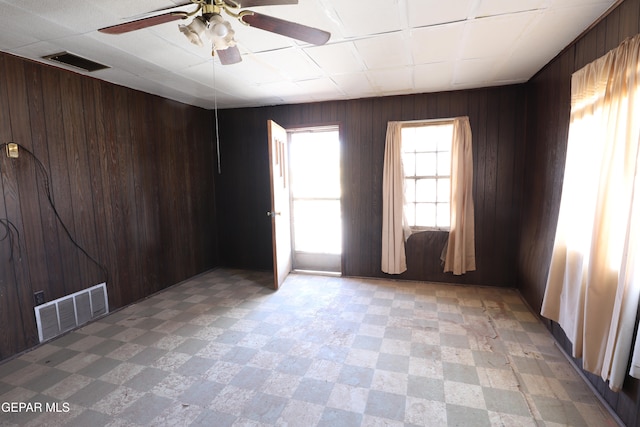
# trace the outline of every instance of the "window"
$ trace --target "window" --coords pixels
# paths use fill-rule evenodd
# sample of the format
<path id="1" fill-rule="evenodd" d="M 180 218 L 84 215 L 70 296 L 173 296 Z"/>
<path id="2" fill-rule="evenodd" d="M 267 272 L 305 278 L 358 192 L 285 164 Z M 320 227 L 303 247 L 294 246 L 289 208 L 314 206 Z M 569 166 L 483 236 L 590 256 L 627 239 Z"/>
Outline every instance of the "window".
<path id="1" fill-rule="evenodd" d="M 618 47 L 572 74 L 571 83 L 571 108 L 564 176 L 555 237 L 541 314 L 559 324 L 572 344 L 572 355 L 581 359 L 583 369 L 602 377 L 615 392 L 621 389 L 628 373 L 640 379 L 640 335 L 636 340 L 630 369 L 629 358 L 633 344 L 633 335 L 638 333 L 637 324 L 638 302 L 640 298 L 640 246 L 638 238 L 640 232 L 640 134 L 640 35 L 627 39 Z"/>
<path id="2" fill-rule="evenodd" d="M 442 253 L 444 260 L 443 271 L 459 275 L 476 269 L 475 254 L 473 184 L 473 161 L 472 134 L 469 118 L 464 116 L 445 120 L 413 122 L 389 121 L 387 125 L 382 185 L 382 242 L 381 271 L 390 274 L 400 274 L 407 270 L 405 244 L 413 230 L 428 229 L 449 230 L 447 243 Z M 414 134 L 403 139 L 403 131 L 406 127 L 407 135 Z"/>
<path id="3" fill-rule="evenodd" d="M 401 144 L 402 158 L 405 180 L 405 202 L 404 211 L 409 226 L 414 230 L 426 230 L 430 229 L 449 230 L 450 224 L 450 199 L 451 149 L 453 134 L 453 123 L 449 121 L 431 121 L 427 122 L 406 123 L 402 125 L 401 134 Z"/>

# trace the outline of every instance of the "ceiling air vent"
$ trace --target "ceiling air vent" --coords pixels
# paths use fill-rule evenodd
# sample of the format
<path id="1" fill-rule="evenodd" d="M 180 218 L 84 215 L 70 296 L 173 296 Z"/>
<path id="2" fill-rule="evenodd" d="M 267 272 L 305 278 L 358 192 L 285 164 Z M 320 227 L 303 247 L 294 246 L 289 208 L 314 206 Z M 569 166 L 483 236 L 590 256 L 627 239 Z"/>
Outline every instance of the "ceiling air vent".
<path id="1" fill-rule="evenodd" d="M 68 52 L 61 52 L 55 54 L 42 57 L 44 59 L 64 64 L 86 71 L 91 72 L 103 69 L 110 68 L 107 66 L 87 59 Z"/>

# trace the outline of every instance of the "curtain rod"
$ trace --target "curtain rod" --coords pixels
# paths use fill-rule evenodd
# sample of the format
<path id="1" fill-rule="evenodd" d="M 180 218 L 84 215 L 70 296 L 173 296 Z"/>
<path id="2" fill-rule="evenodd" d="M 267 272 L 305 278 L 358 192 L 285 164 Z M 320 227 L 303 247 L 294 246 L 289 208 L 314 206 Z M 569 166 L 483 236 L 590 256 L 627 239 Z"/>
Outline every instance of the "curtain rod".
<path id="1" fill-rule="evenodd" d="M 401 121 L 396 121 L 402 124 L 417 124 L 432 123 L 436 122 L 447 123 L 455 121 L 457 119 L 466 117 L 468 116 L 460 116 L 456 117 L 449 118 L 435 119 L 409 120 Z"/>

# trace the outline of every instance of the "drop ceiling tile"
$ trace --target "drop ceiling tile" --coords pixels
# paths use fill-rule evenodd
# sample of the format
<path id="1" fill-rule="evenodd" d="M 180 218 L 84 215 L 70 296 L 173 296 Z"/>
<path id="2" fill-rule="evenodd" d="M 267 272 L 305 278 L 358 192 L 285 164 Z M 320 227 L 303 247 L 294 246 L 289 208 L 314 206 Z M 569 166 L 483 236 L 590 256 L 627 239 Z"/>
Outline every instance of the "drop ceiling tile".
<path id="1" fill-rule="evenodd" d="M 101 70 L 101 79 L 114 83 L 121 81 L 125 83 L 116 83 L 122 85 L 123 85 L 145 91 L 150 91 L 150 93 L 156 93 L 153 91 L 154 83 L 140 76 L 137 76 L 126 71 L 111 68 L 109 69 Z"/>
<path id="2" fill-rule="evenodd" d="M 158 82 L 159 81 L 149 79 L 145 76 L 139 76 L 120 70 L 109 69 L 100 71 L 102 80 L 125 86 L 137 90 L 185 103 L 190 103 L 197 99 L 193 95 L 178 91 Z"/>
<path id="3" fill-rule="evenodd" d="M 541 18 L 537 20 L 534 26 L 526 33 L 528 43 L 542 48 L 546 45 L 556 47 L 557 53 L 574 40 L 587 27 L 598 17 L 608 9 L 607 3 L 595 3 L 587 6 L 562 7 L 545 11 Z"/>
<path id="4" fill-rule="evenodd" d="M 393 31 L 399 30 L 403 27 L 400 15 L 400 10 L 397 6 L 397 1 L 395 8 L 390 0 L 350 0 L 348 1 L 336 1 L 332 3 L 339 19 L 343 25 L 345 37 L 355 37 L 387 33 Z"/>
<path id="5" fill-rule="evenodd" d="M 44 41 L 73 35 L 74 33 L 68 29 L 30 13 L 11 5 L 1 4 L 0 14 L 2 21 L 0 32 L 3 36 L 0 40 L 0 48 L 2 50 L 15 48 L 39 41 Z"/>
<path id="6" fill-rule="evenodd" d="M 535 10 L 545 9 L 547 1 L 543 0 L 520 0 L 516 1 L 510 0 L 483 0 L 475 11 L 476 17 L 486 17 Z"/>
<path id="7" fill-rule="evenodd" d="M 190 94 L 195 97 L 205 97 L 209 96 L 213 97 L 214 93 L 213 87 L 207 85 L 196 79 L 184 79 L 177 81 L 173 78 L 172 73 L 160 73 L 156 74 L 149 74 L 145 76 L 148 80 L 157 82 L 160 85 L 166 89 L 170 89 L 187 94 Z"/>
<path id="8" fill-rule="evenodd" d="M 598 4 L 602 6 L 601 8 L 603 11 L 607 9 L 609 5 L 615 3 L 615 1 L 607 0 L 549 0 L 549 6 L 554 8 L 575 7 L 598 5 Z"/>
<path id="9" fill-rule="evenodd" d="M 368 69 L 372 69 L 389 68 L 408 65 L 411 64 L 411 56 L 408 41 L 404 33 L 390 33 L 392 34 L 381 35 L 369 38 L 353 41 L 359 55 L 364 62 Z"/>
<path id="10" fill-rule="evenodd" d="M 145 79 L 156 83 L 167 90 L 171 89 L 179 92 L 195 94 L 202 93 L 212 93 L 212 89 L 203 90 L 202 86 L 196 82 L 186 79 L 182 80 L 179 84 L 171 79 L 170 75 L 163 73 L 161 74 L 146 74 Z"/>
<path id="11" fill-rule="evenodd" d="M 579 35 L 590 22 L 593 16 L 599 16 L 608 6 L 599 3 L 586 7 L 569 7 L 545 11 L 527 30 L 523 37 L 517 40 L 512 54 L 514 58 L 521 58 L 527 56 L 535 57 L 539 62 L 537 68 L 538 70 L 552 59 Z M 519 68 L 519 62 L 514 66 Z"/>
<path id="12" fill-rule="evenodd" d="M 464 23 L 455 23 L 442 26 L 423 28 L 411 30 L 410 35 L 410 43 L 414 64 L 420 64 L 431 63 L 454 60 L 458 58 L 464 35 Z"/>
<path id="13" fill-rule="evenodd" d="M 220 75 L 224 73 L 233 73 L 233 76 L 245 82 L 249 85 L 258 84 L 265 84 L 277 82 L 283 79 L 279 70 L 257 59 L 255 55 L 248 55 L 243 57 L 243 61 L 240 63 L 220 67 L 221 72 Z"/>
<path id="14" fill-rule="evenodd" d="M 292 96 L 299 96 L 301 93 L 300 87 L 296 83 L 292 82 L 279 81 L 279 82 L 264 84 L 259 85 L 258 87 L 265 98 L 266 97 L 275 98 L 280 99 L 280 102 L 287 97 Z"/>
<path id="15" fill-rule="evenodd" d="M 7 49 L 7 51 L 16 55 L 26 58 L 35 59 L 39 62 L 46 62 L 40 59 L 44 56 L 54 53 L 59 52 L 60 48 L 56 45 L 48 42 L 36 42 L 13 49 Z M 5 35 L 0 28 L 0 37 L 5 43 Z M 46 63 L 51 63 L 47 61 Z"/>
<path id="16" fill-rule="evenodd" d="M 309 47 L 304 50 L 315 62 L 319 66 L 329 74 L 335 74 L 348 73 L 361 71 L 365 68 L 363 62 L 358 59 L 354 45 L 350 42 L 334 44 L 321 46 Z"/>
<path id="17" fill-rule="evenodd" d="M 524 13 L 479 19 L 466 23 L 466 35 L 464 41 L 464 47 L 461 53 L 463 59 L 469 59 L 508 54 L 513 50 L 514 43 L 521 35 L 525 31 L 529 24 L 537 18 L 539 12 L 524 12 Z"/>
<path id="18" fill-rule="evenodd" d="M 412 68 L 408 67 L 399 68 L 367 71 L 367 73 L 373 86 L 376 90 L 376 92 L 384 95 L 404 93 L 407 93 L 411 91 L 413 87 L 413 75 Z"/>
<path id="19" fill-rule="evenodd" d="M 65 28 L 72 29 L 73 33 L 78 34 L 95 30 L 97 25 L 109 21 L 104 21 L 100 14 L 96 15 L 95 10 L 91 5 L 84 2 L 70 1 L 50 2 L 46 7 L 46 12 L 44 15 L 44 21 Z M 26 0 L 20 3 L 20 7 L 35 12 L 41 12 L 43 5 L 41 1 Z M 43 19 L 38 19 L 38 25 L 43 24 Z M 73 14 L 69 13 L 69 7 L 73 8 Z"/>
<path id="20" fill-rule="evenodd" d="M 541 56 L 546 56 L 544 53 L 528 51 L 530 52 L 520 52 L 504 60 L 503 63 L 498 65 L 495 70 L 494 79 L 497 82 L 526 82 L 540 70 Z"/>
<path id="21" fill-rule="evenodd" d="M 175 72 L 178 75 L 191 80 L 197 81 L 209 88 L 213 88 L 214 84 L 214 75 L 215 77 L 215 82 L 217 87 L 221 87 L 224 81 L 228 79 L 228 74 L 222 68 L 223 66 L 217 62 L 209 61 L 192 66 L 183 68 Z"/>
<path id="22" fill-rule="evenodd" d="M 22 50 L 29 52 L 29 46 L 40 41 L 35 38 L 25 34 L 17 32 L 13 29 L 3 25 L 4 26 L 0 26 L 0 50 L 13 53 L 20 54 L 19 52 Z"/>
<path id="23" fill-rule="evenodd" d="M 307 95 L 307 101 L 321 101 L 333 99 L 342 99 L 345 95 L 335 83 L 334 81 L 329 78 L 318 79 L 296 82 L 298 87 L 302 89 L 303 93 Z"/>
<path id="24" fill-rule="evenodd" d="M 463 85 L 479 85 L 476 87 L 481 87 L 492 81 L 497 59 L 495 58 L 482 58 L 478 59 L 472 59 L 460 61 L 456 64 L 454 75 L 453 84 L 454 86 Z"/>
<path id="25" fill-rule="evenodd" d="M 198 47 L 188 42 L 186 38 L 178 45 L 169 43 L 158 37 L 149 30 L 144 30 L 124 34 L 116 35 L 97 33 L 91 34 L 95 41 L 105 44 L 120 51 L 121 55 L 138 58 L 138 59 L 153 63 L 169 71 L 174 71 L 178 69 L 191 66 L 204 61 L 210 58 L 210 51 L 205 47 Z M 91 48 L 90 44 L 87 49 Z"/>
<path id="26" fill-rule="evenodd" d="M 421 27 L 466 20 L 472 10 L 475 0 L 449 0 L 445 1 L 439 0 L 407 0 L 407 11 L 409 16 L 408 20 L 410 28 Z"/>
<path id="27" fill-rule="evenodd" d="M 254 55 L 255 60 L 275 69 L 279 69 L 280 74 L 292 81 L 305 80 L 321 77 L 323 73 L 317 65 L 306 55 L 300 49 L 282 49 L 268 54 L 262 53 Z"/>
<path id="28" fill-rule="evenodd" d="M 369 96 L 375 96 L 375 91 L 368 79 L 366 74 L 354 73 L 347 74 L 333 75 L 331 78 L 338 86 L 342 92 L 343 92 L 350 98 Z"/>
<path id="29" fill-rule="evenodd" d="M 444 89 L 448 89 L 452 87 L 452 79 L 454 68 L 454 62 L 450 61 L 446 62 L 418 65 L 414 69 L 414 89 L 419 93 L 439 91 Z"/>
<path id="30" fill-rule="evenodd" d="M 250 98 L 255 92 L 257 85 L 246 81 L 238 77 L 234 71 L 234 67 L 239 64 L 229 67 L 216 64 L 215 75 L 215 83 L 213 73 L 213 64 L 210 62 L 179 70 L 177 74 L 200 84 L 205 96 L 209 96 L 213 99 L 214 92 L 223 93 L 234 94 L 248 98 Z"/>

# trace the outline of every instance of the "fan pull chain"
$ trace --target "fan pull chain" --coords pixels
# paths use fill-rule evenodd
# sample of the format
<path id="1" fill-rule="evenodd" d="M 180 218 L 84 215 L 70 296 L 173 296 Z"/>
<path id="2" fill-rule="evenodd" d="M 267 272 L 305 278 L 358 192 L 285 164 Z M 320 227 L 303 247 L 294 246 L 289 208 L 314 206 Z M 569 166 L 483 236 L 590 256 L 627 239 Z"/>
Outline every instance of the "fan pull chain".
<path id="1" fill-rule="evenodd" d="M 220 152 L 219 129 L 218 117 L 217 96 L 216 75 L 216 71 L 215 60 L 213 56 L 212 57 L 213 83 L 214 101 L 215 130 L 217 161 L 217 166 L 218 174 L 221 174 L 221 159 Z"/>

